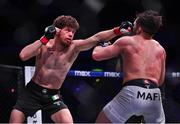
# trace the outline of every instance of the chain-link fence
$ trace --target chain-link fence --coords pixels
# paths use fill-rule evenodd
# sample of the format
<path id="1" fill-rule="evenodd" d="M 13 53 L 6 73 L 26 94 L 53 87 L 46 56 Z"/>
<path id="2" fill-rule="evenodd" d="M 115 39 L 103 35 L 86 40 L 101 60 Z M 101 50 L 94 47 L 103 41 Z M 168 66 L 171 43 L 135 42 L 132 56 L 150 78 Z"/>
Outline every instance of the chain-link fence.
<path id="1" fill-rule="evenodd" d="M 8 123 L 10 115 L 12 108 L 16 101 L 18 94 L 19 90 L 24 86 L 23 79 L 23 72 L 21 67 L 13 66 L 4 65 L 0 65 L 0 122 L 3 123 Z"/>

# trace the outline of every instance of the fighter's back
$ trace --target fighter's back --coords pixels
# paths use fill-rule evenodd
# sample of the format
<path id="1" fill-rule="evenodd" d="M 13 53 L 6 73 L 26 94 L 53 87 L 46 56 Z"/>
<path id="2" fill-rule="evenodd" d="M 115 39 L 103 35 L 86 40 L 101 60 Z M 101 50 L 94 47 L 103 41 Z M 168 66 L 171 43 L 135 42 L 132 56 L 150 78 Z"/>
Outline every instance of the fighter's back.
<path id="1" fill-rule="evenodd" d="M 129 45 L 125 46 L 122 52 L 122 56 L 124 61 L 123 67 L 124 71 L 124 78 L 125 82 L 129 80 L 140 78 L 145 78 L 150 79 L 156 82 L 157 83 L 159 82 L 161 74 L 162 63 L 164 60 L 164 50 L 162 46 L 156 41 L 153 39 L 146 39 L 139 35 L 134 35 L 136 36 L 129 37 Z"/>

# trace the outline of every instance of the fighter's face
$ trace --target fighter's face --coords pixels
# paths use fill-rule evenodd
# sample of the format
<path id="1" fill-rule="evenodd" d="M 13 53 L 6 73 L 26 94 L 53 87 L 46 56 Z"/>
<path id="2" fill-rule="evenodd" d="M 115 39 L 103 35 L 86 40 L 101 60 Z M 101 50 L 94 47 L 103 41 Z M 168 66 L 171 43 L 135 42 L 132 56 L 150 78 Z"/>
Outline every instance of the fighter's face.
<path id="1" fill-rule="evenodd" d="M 70 45 L 74 37 L 75 31 L 73 28 L 69 27 L 65 27 L 61 29 L 59 33 L 59 38 L 60 38 L 63 45 L 68 46 Z"/>
<path id="2" fill-rule="evenodd" d="M 141 33 L 141 29 L 139 25 L 137 23 L 138 18 L 136 18 L 133 24 L 133 33 L 136 34 L 140 34 Z"/>
<path id="3" fill-rule="evenodd" d="M 137 28 L 137 22 L 136 24 L 137 19 L 136 19 L 133 24 L 133 33 L 136 34 Z"/>

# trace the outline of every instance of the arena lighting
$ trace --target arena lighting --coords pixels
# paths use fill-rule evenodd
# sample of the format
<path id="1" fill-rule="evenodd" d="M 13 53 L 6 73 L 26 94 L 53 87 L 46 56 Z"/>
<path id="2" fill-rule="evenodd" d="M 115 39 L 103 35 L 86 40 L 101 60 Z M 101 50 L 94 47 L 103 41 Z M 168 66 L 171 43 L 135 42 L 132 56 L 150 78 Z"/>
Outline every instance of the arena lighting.
<path id="1" fill-rule="evenodd" d="M 92 70 L 92 71 L 101 72 L 104 70 L 100 68 L 95 68 L 93 69 Z"/>
<path id="2" fill-rule="evenodd" d="M 88 6 L 96 13 L 98 13 L 104 6 L 106 2 L 106 0 L 101 1 L 103 0 L 84 0 L 84 3 Z"/>

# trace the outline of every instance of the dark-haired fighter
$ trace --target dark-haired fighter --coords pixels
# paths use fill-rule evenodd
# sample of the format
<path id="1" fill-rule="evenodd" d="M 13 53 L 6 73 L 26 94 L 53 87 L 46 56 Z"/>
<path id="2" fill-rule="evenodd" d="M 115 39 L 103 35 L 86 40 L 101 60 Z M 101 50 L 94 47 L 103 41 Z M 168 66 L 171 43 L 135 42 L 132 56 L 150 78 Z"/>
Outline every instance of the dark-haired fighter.
<path id="1" fill-rule="evenodd" d="M 158 87 L 162 85 L 164 81 L 165 75 L 165 68 L 166 54 L 165 50 L 157 41 L 153 39 L 153 35 L 157 32 L 162 23 L 162 19 L 160 15 L 156 12 L 151 10 L 146 11 L 138 14 L 136 19 L 134 22 L 133 30 L 134 36 L 125 36 L 118 39 L 111 45 L 105 47 L 97 46 L 95 47 L 92 55 L 95 60 L 100 61 L 112 58 L 117 57 L 121 54 L 123 62 L 123 75 L 124 73 L 123 82 L 123 87 L 121 91 L 115 96 L 113 100 L 108 103 L 103 109 L 98 116 L 96 122 L 99 123 L 106 123 L 104 122 L 113 123 L 124 123 L 133 115 L 143 115 L 146 123 L 165 123 L 165 117 L 163 108 L 162 104 L 161 95 L 160 89 Z"/>

